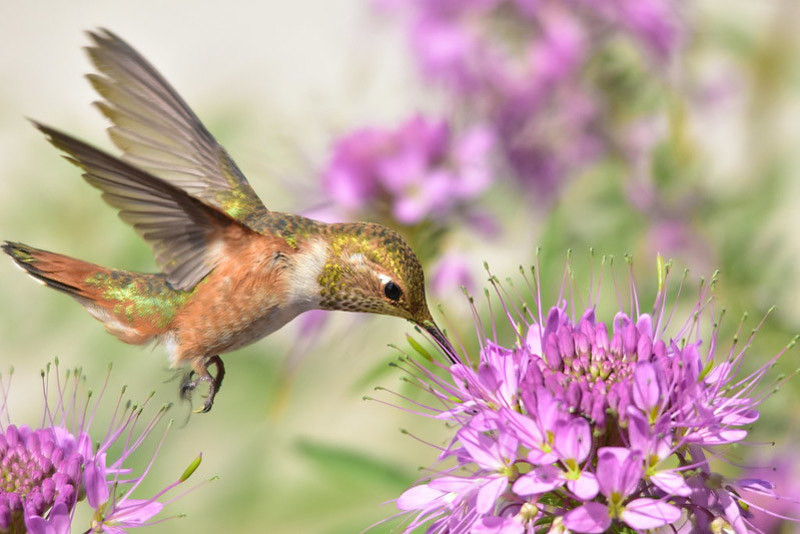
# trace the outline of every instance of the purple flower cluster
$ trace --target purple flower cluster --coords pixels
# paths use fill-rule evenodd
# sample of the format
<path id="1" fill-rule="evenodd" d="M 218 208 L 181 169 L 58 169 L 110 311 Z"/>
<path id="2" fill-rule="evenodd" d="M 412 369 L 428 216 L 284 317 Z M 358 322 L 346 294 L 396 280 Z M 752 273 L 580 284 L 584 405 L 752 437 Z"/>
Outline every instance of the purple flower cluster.
<path id="1" fill-rule="evenodd" d="M 454 135 L 447 122 L 415 116 L 395 129 L 364 128 L 353 132 L 337 141 L 323 177 L 323 186 L 335 204 L 351 214 L 377 211 L 378 216 L 388 217 L 403 225 L 413 225 L 425 220 L 441 220 L 455 208 L 481 194 L 489 184 L 491 178 L 488 160 L 489 150 L 493 142 L 491 135 L 483 128 L 474 128 L 459 136 Z"/>
<path id="2" fill-rule="evenodd" d="M 651 313 L 641 313 L 632 282 L 631 310 L 618 312 L 609 325 L 595 317 L 600 291 L 590 296 L 588 309 L 576 318 L 562 301 L 543 316 L 538 280 L 534 280 L 536 313 L 510 303 L 492 277 L 508 320 L 518 336 L 515 345 L 506 348 L 496 340 L 497 324 L 491 326 L 492 338 L 484 338 L 477 367 L 465 359 L 447 368 L 447 379 L 412 361 L 420 384 L 437 398 L 423 414 L 449 422 L 457 429 L 450 445 L 443 449 L 434 475 L 399 496 L 397 508 L 410 514 L 409 532 L 426 525 L 429 532 L 524 533 L 556 531 L 595 532 L 654 529 L 665 525 L 702 532 L 732 530 L 738 533 L 751 531 L 749 507 L 760 496 L 774 496 L 770 483 L 755 479 L 732 480 L 710 470 L 709 456 L 720 456 L 724 447 L 743 443 L 748 426 L 758 418 L 758 406 L 777 384 L 761 384 L 766 372 L 791 344 L 751 373 L 738 372 L 752 336 L 741 346 L 735 342 L 728 351 L 719 351 L 708 286 L 703 289 L 687 320 L 674 331 L 669 330 L 674 311 L 666 311 L 666 276 L 662 281 Z"/>
<path id="3" fill-rule="evenodd" d="M 675 3 L 668 0 L 615 0 L 600 2 L 545 0 L 377 0 L 378 4 L 394 13 L 405 14 L 411 46 L 424 78 L 445 87 L 472 112 L 495 129 L 499 146 L 515 177 L 538 195 L 552 195 L 568 175 L 601 155 L 612 136 L 608 88 L 591 76 L 598 64 L 609 65 L 609 50 L 621 42 L 631 43 L 634 49 L 644 50 L 642 63 L 653 63 L 657 69 L 669 62 L 679 47 L 682 28 Z M 624 97 L 630 109 L 629 95 Z"/>
<path id="4" fill-rule="evenodd" d="M 36 429 L 23 425 L 0 425 L 0 532 L 42 534 L 65 534 L 71 532 L 72 519 L 77 503 L 85 499 L 94 511 L 91 526 L 80 531 L 122 534 L 129 528 L 147 525 L 162 510 L 164 503 L 159 500 L 168 491 L 185 481 L 199 464 L 199 456 L 178 480 L 149 499 L 132 499 L 131 494 L 148 474 L 156 455 L 140 475 L 134 475 L 125 463 L 156 427 L 168 407 L 163 407 L 138 430 L 145 405 L 122 404 L 122 393 L 114 410 L 114 415 L 102 440 L 94 446 L 90 430 L 108 382 L 108 377 L 93 406 L 89 402 L 90 395 L 81 403 L 83 377 L 78 370 L 66 373 L 63 384 L 56 364 L 55 393 L 49 391 L 51 379 L 50 366 L 42 375 L 45 408 L 41 427 Z M 9 383 L 0 383 L 3 398 L 1 418 L 11 421 L 7 412 Z M 113 446 L 121 449 L 116 459 L 109 458 L 109 449 Z"/>
<path id="5" fill-rule="evenodd" d="M 25 426 L 19 427 L 8 425 L 0 435 L 0 513 L 0 530 L 18 530 L 20 519 L 28 530 L 33 531 L 46 520 L 42 517 L 51 509 L 55 510 L 55 515 L 64 515 L 75 503 L 80 482 L 81 468 L 83 460 L 74 440 L 58 440 L 54 433 L 44 429 L 33 430 Z"/>

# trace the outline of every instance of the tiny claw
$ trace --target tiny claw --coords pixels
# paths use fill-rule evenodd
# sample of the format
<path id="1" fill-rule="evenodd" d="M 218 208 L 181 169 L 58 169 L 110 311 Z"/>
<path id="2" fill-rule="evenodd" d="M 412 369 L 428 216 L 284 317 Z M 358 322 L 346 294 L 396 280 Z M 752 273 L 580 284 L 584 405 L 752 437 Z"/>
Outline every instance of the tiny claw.
<path id="1" fill-rule="evenodd" d="M 202 383 L 208 383 L 209 390 L 202 408 L 193 410 L 194 413 L 206 413 L 210 411 L 213 406 L 215 396 L 221 387 L 225 374 L 224 364 L 219 356 L 216 355 L 209 358 L 205 363 L 201 374 L 197 374 L 194 370 L 187 372 L 182 379 L 180 387 L 180 395 L 183 400 L 191 400 L 191 393 Z M 209 367 L 213 364 L 216 368 L 216 372 L 213 376 L 209 371 Z"/>
<path id="2" fill-rule="evenodd" d="M 194 409 L 193 412 L 197 414 L 202 413 L 206 413 L 210 411 L 213 405 L 213 396 L 209 395 L 206 399 L 205 404 L 204 402 L 203 408 Z"/>
<path id="3" fill-rule="evenodd" d="M 191 392 L 196 388 L 198 384 L 197 380 L 192 378 L 196 373 L 192 370 L 184 374 L 179 387 L 179 395 L 182 400 L 191 400 Z"/>

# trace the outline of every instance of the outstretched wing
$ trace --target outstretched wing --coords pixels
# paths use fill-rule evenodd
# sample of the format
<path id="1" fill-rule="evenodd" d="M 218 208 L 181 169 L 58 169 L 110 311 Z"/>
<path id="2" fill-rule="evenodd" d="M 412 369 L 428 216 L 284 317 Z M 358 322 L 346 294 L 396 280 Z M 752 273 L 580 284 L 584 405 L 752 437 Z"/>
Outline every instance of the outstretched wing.
<path id="1" fill-rule="evenodd" d="M 88 34 L 95 44 L 86 50 L 100 74 L 88 74 L 88 79 L 104 100 L 95 103 L 104 115 L 115 124 L 108 130 L 113 141 L 124 153 L 121 159 L 174 185 L 212 207 L 243 223 L 250 217 L 266 214 L 267 210 L 235 163 L 204 126 L 185 102 L 153 66 L 128 44 L 110 31 L 102 29 Z"/>
<path id="2" fill-rule="evenodd" d="M 119 216 L 131 225 L 154 249 L 156 262 L 165 274 L 170 285 L 177 289 L 188 290 L 195 286 L 218 262 L 214 244 L 223 240 L 225 228 L 232 224 L 239 225 L 237 221 L 208 206 L 182 189 L 61 132 L 35 122 L 35 126 L 44 133 L 52 144 L 67 154 L 66 159 L 84 169 L 84 178 L 92 185 L 102 191 L 104 200 L 120 210 Z"/>

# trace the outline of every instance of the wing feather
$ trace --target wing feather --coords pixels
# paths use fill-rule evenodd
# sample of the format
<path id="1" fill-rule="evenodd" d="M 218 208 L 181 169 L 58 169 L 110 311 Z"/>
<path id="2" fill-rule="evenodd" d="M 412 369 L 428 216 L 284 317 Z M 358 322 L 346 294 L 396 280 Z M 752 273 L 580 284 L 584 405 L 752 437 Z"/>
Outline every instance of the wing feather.
<path id="1" fill-rule="evenodd" d="M 112 140 L 124 153 L 122 159 L 184 190 L 204 203 L 245 224 L 248 218 L 265 214 L 267 210 L 235 163 L 179 95 L 148 61 L 123 40 L 108 30 L 88 33 L 94 44 L 86 49 L 99 74 L 88 74 L 89 81 L 104 100 L 95 104 L 114 125 L 108 129 Z"/>
<path id="2" fill-rule="evenodd" d="M 214 268 L 219 260 L 209 248 L 222 237 L 222 231 L 227 225 L 240 223 L 202 202 L 177 186 L 61 132 L 35 122 L 35 126 L 44 133 L 52 144 L 66 153 L 66 158 L 83 169 L 86 181 L 102 191 L 102 196 L 105 201 L 119 210 L 120 217 L 131 225 L 153 248 L 156 262 L 165 274 L 170 285 L 177 289 L 187 290 L 192 288 Z"/>

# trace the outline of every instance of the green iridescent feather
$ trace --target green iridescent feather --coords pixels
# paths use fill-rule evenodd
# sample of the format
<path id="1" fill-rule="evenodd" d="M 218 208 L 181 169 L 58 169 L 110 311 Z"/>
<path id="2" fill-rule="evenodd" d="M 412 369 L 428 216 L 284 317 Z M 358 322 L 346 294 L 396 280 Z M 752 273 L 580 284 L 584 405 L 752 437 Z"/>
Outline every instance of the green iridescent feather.
<path id="1" fill-rule="evenodd" d="M 113 309 L 116 316 L 123 319 L 129 324 L 133 324 L 140 320 L 145 319 L 161 329 L 170 324 L 180 309 L 185 305 L 195 292 L 196 288 L 189 291 L 174 290 L 169 285 L 164 274 L 144 274 L 115 270 L 109 272 L 99 272 L 85 279 L 86 284 L 101 290 L 103 299 L 116 303 Z"/>

